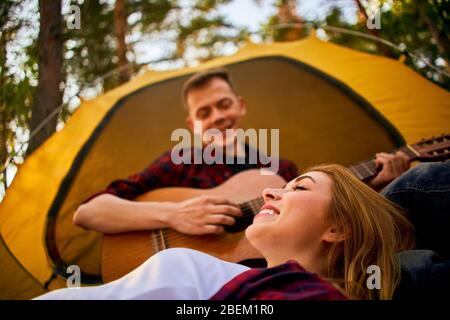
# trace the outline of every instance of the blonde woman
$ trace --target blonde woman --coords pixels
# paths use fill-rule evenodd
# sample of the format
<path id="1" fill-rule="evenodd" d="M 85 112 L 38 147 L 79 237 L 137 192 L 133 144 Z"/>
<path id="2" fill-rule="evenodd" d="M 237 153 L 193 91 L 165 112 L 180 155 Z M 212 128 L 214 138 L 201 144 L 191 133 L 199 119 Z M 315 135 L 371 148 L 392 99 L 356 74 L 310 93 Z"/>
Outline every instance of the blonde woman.
<path id="1" fill-rule="evenodd" d="M 37 298 L 40 299 L 347 299 L 391 299 L 400 280 L 400 265 L 396 255 L 397 251 L 411 248 L 413 244 L 413 228 L 399 207 L 387 200 L 353 176 L 346 168 L 338 165 L 322 165 L 310 169 L 304 174 L 291 181 L 282 189 L 266 189 L 263 194 L 265 203 L 251 226 L 247 228 L 246 235 L 251 244 L 263 254 L 267 261 L 267 268 L 250 269 L 242 265 L 226 262 L 206 254 L 188 249 L 170 249 L 153 256 L 137 269 L 119 280 L 102 286 L 77 289 L 61 289 Z M 368 269 L 371 265 L 380 269 L 379 289 L 367 287 Z"/>
<path id="2" fill-rule="evenodd" d="M 284 189 L 266 189 L 263 194 L 265 203 L 260 214 L 256 216 L 254 222 L 246 231 L 247 238 L 266 258 L 269 267 L 277 266 L 289 259 L 295 260 L 305 269 L 333 283 L 343 291 L 347 297 L 357 299 L 391 299 L 400 279 L 400 266 L 395 252 L 413 247 L 413 227 L 404 214 L 401 208 L 387 200 L 359 180 L 344 167 L 337 165 L 323 165 L 311 168 L 307 172 L 288 183 Z M 369 266 L 377 266 L 381 272 L 380 291 L 367 288 L 368 270 Z M 229 297 L 234 294 L 223 295 L 217 294 L 222 298 Z"/>

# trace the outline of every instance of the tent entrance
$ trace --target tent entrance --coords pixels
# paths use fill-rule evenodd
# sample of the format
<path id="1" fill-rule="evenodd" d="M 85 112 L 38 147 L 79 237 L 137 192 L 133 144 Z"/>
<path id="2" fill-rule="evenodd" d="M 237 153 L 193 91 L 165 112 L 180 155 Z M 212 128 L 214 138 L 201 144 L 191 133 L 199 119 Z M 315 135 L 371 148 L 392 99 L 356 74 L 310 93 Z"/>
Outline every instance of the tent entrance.
<path id="1" fill-rule="evenodd" d="M 340 81 L 306 64 L 290 58 L 279 56 L 267 56 L 234 63 L 226 66 L 236 83 L 238 92 L 244 97 L 247 105 L 247 114 L 243 122 L 243 128 L 268 129 L 280 129 L 280 156 L 296 163 L 300 170 L 315 164 L 330 162 L 346 165 L 370 158 L 382 149 L 388 151 L 405 143 L 402 136 L 379 112 L 357 93 Z M 190 74 L 151 84 L 123 97 L 110 110 L 79 152 L 61 185 L 58 194 L 49 210 L 46 234 L 46 246 L 56 274 L 65 277 L 67 265 L 76 264 L 82 269 L 82 283 L 100 283 L 101 234 L 74 227 L 72 217 L 78 206 L 93 193 L 103 189 L 114 179 L 126 177 L 141 170 L 160 154 L 176 145 L 169 140 L 173 129 L 185 127 L 184 119 L 186 115 L 181 103 L 180 92 L 183 83 Z"/>

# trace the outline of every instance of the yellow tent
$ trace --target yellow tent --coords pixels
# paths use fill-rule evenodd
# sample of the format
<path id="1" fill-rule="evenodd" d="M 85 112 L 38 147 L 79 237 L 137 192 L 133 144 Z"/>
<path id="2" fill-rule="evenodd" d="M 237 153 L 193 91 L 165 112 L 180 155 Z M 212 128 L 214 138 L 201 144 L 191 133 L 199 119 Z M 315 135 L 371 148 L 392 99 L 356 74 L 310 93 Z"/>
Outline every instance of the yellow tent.
<path id="1" fill-rule="evenodd" d="M 165 72 L 149 72 L 91 101 L 83 102 L 62 130 L 56 133 L 28 158 L 20 168 L 0 207 L 1 244 L 0 249 L 0 299 L 29 298 L 49 290 L 65 286 L 66 266 L 73 264 L 81 266 L 83 283 L 98 283 L 100 278 L 100 261 L 101 235 L 73 227 L 72 216 L 78 205 L 91 194 L 104 188 L 112 180 L 139 171 L 160 154 L 175 144 L 169 140 L 173 129 L 183 127 L 185 117 L 179 93 L 183 81 L 195 71 L 216 66 L 227 66 L 248 106 L 248 113 L 243 124 L 244 128 L 280 128 L 280 155 L 295 162 L 300 169 L 322 162 L 334 162 L 346 165 L 370 158 L 376 152 L 387 151 L 406 142 L 412 143 L 423 138 L 450 131 L 450 94 L 424 78 L 398 61 L 354 51 L 311 37 L 302 41 L 264 45 L 249 44 L 233 56 L 216 59 L 196 68 Z"/>

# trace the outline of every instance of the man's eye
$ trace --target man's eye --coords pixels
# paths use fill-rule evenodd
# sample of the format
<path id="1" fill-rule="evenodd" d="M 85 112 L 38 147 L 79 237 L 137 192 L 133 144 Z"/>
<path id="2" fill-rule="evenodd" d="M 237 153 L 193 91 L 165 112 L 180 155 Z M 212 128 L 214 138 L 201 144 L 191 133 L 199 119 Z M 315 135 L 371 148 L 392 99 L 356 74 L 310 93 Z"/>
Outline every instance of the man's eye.
<path id="1" fill-rule="evenodd" d="M 223 100 L 218 104 L 218 108 L 221 109 L 225 109 L 229 108 L 231 104 L 231 100 L 229 99 L 225 99 Z"/>
<path id="2" fill-rule="evenodd" d="M 205 110 L 207 109 L 203 110 L 200 110 L 197 114 L 197 118 L 202 119 L 204 119 L 208 117 L 209 115 L 209 110 Z"/>

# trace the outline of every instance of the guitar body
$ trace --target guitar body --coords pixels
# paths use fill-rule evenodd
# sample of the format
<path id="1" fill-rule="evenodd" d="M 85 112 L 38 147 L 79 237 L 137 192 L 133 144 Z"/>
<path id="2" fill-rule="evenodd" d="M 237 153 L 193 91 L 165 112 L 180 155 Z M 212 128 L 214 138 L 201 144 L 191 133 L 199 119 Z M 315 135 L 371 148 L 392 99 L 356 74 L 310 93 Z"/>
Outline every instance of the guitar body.
<path id="1" fill-rule="evenodd" d="M 164 249 L 180 247 L 198 250 L 227 261 L 238 262 L 247 259 L 262 258 L 261 254 L 253 248 L 245 237 L 244 230 L 228 232 L 218 235 L 188 236 L 169 229 L 163 229 L 149 231 L 133 232 L 103 236 L 102 253 L 102 276 L 105 283 L 118 279 L 136 268 L 153 255 Z M 166 188 L 150 191 L 134 200 L 139 201 L 164 201 L 179 202 L 202 195 L 224 197 L 236 203 L 244 203 L 260 197 L 264 188 L 281 188 L 287 183 L 283 178 L 277 175 L 261 175 L 260 169 L 253 169 L 236 174 L 219 186 L 209 189 L 177 188 Z M 257 212 L 260 206 L 255 202 L 252 206 L 252 212 Z M 251 223 L 253 215 L 247 219 Z"/>

